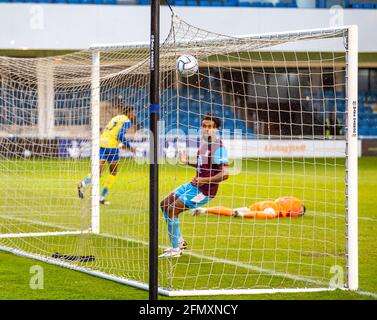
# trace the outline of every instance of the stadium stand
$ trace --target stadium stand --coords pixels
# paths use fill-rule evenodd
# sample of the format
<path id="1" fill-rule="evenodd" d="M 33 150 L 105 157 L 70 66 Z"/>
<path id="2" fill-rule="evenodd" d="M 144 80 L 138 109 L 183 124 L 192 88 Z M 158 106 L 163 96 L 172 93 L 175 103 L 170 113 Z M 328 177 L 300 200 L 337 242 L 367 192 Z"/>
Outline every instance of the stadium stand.
<path id="1" fill-rule="evenodd" d="M 175 115 L 165 115 L 173 126 L 178 121 L 183 131 L 201 126 L 199 115 L 216 109 L 227 118 L 223 125 L 231 130 L 240 129 L 253 135 L 253 128 L 248 126 L 244 120 L 237 116 L 234 106 L 226 105 L 220 96 L 213 95 L 203 92 L 191 90 L 189 94 L 181 94 L 179 100 L 167 101 L 167 105 L 179 104 L 179 118 Z M 89 108 L 82 108 L 90 105 L 90 91 L 80 97 L 70 96 L 66 92 L 64 95 L 57 93 L 55 97 L 55 125 L 87 125 L 89 121 Z M 13 111 L 10 106 L 1 107 L 0 124 L 35 125 L 38 121 L 37 117 L 38 113 L 36 92 L 25 90 L 22 98 L 16 95 L 12 103 Z M 267 1 L 239 0 L 169 0 L 170 5 L 183 6 L 216 6 L 264 8 L 297 8 L 299 3 L 295 0 Z M 359 96 L 359 134 L 363 136 L 377 136 L 377 92 L 373 91 L 360 91 Z M 335 114 L 337 120 L 341 123 L 345 122 L 345 114 L 344 93 L 334 92 L 330 90 L 323 93 L 322 97 L 316 97 L 323 109 L 323 122 L 331 114 Z M 150 0 L 0 0 L 0 3 L 44 3 L 67 4 L 118 5 L 124 4 L 150 5 Z M 357 9 L 377 9 L 377 0 L 316 0 L 316 8 L 327 8 L 333 5 L 340 5 L 346 8 Z M 135 96 L 131 98 L 131 103 L 140 108 L 146 105 L 146 93 L 141 90 L 134 90 Z M 111 100 L 118 92 L 106 92 L 101 100 Z M 147 116 L 140 112 L 140 121 L 144 119 L 143 127 L 148 127 Z M 8 99 L 2 99 L 2 95 L 11 94 L 5 89 L 0 91 L 0 104 Z M 78 109 L 85 110 L 85 117 L 74 116 Z M 127 98 L 127 89 L 121 94 Z M 170 93 L 164 96 L 178 96 Z"/>
<path id="2" fill-rule="evenodd" d="M 199 129 L 201 115 L 211 112 L 224 118 L 224 126 L 233 134 L 235 129 L 241 130 L 244 136 L 252 137 L 254 130 L 252 126 L 252 121 L 246 122 L 238 116 L 235 108 L 224 103 L 221 95 L 193 89 L 188 92 L 180 92 L 177 98 L 177 92 L 170 92 L 162 96 L 170 100 L 164 101 L 165 106 L 162 116 L 168 126 L 173 127 L 178 123 L 181 130 L 186 133 L 191 129 Z M 56 93 L 55 98 L 55 125 L 59 126 L 74 125 L 88 125 L 90 114 L 90 91 L 80 93 L 79 97 L 74 93 Z M 12 106 L 1 107 L 0 124 L 37 125 L 38 109 L 35 91 L 24 91 L 22 96 L 15 96 Z M 377 136 L 377 92 L 360 92 L 359 97 L 359 136 Z M 148 94 L 144 89 L 118 89 L 111 92 L 101 92 L 101 101 L 110 101 L 121 94 L 124 100 L 138 108 L 138 122 L 143 129 L 149 127 L 146 107 Z M 335 115 L 341 126 L 345 121 L 345 113 L 344 92 L 325 91 L 322 105 L 324 122 L 329 115 Z M 0 105 L 7 100 L 5 96 L 10 94 L 9 90 L 3 88 L 0 92 Z M 84 117 L 80 114 L 74 115 L 78 112 L 85 113 Z M 177 110 L 171 113 L 169 109 Z M 129 96 L 131 90 L 134 95 Z M 323 97 L 317 97 L 319 101 Z"/>
<path id="3" fill-rule="evenodd" d="M 296 0 L 264 1 L 242 0 L 169 0 L 169 5 L 182 6 L 194 6 L 235 7 L 271 8 L 297 8 L 299 6 Z M 97 5 L 149 5 L 151 0 L 0 0 L 0 3 L 44 3 L 67 4 L 82 4 L 86 5 L 90 4 Z M 329 8 L 334 5 L 339 5 L 345 8 L 356 9 L 377 9 L 377 0 L 316 0 L 315 8 Z"/>

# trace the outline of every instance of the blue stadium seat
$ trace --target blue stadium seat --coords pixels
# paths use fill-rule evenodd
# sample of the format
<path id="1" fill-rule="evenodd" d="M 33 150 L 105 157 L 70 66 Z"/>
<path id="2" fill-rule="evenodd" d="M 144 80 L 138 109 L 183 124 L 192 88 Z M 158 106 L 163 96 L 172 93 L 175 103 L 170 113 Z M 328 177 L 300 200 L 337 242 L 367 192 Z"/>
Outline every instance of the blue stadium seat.
<path id="1" fill-rule="evenodd" d="M 363 6 L 364 9 L 374 9 L 375 7 L 375 5 L 371 3 L 365 3 Z"/>
<path id="2" fill-rule="evenodd" d="M 215 109 L 211 112 L 216 116 L 222 118 L 223 114 L 222 110 L 220 109 Z"/>
<path id="3" fill-rule="evenodd" d="M 237 0 L 227 0 L 224 2 L 224 6 L 233 7 L 238 6 L 239 1 Z"/>
<path id="4" fill-rule="evenodd" d="M 368 128 L 369 126 L 369 121 L 364 119 L 360 119 L 362 120 L 359 120 L 359 128 Z"/>
<path id="5" fill-rule="evenodd" d="M 377 127 L 375 128 L 370 128 L 368 131 L 368 135 L 375 136 L 377 136 Z"/>
<path id="6" fill-rule="evenodd" d="M 340 113 L 344 113 L 345 111 L 345 104 L 340 104 L 342 103 L 338 104 L 337 104 L 335 109 L 333 109 Z"/>
<path id="7" fill-rule="evenodd" d="M 55 1 L 53 0 L 23 0 L 25 1 L 21 1 L 19 2 L 32 3 L 55 3 Z"/>
<path id="8" fill-rule="evenodd" d="M 334 91 L 332 90 L 326 90 L 324 94 L 325 97 L 328 98 L 333 98 L 334 96 Z"/>
<path id="9" fill-rule="evenodd" d="M 200 108 L 198 103 L 194 103 L 196 104 L 191 104 L 189 107 L 190 112 L 199 113 L 199 108 Z"/>
<path id="10" fill-rule="evenodd" d="M 251 2 L 250 6 L 253 7 L 262 7 L 262 2 Z"/>
<path id="11" fill-rule="evenodd" d="M 242 1 L 244 2 L 239 2 L 239 6 L 242 7 L 251 7 L 251 2 L 246 2 Z"/>
<path id="12" fill-rule="evenodd" d="M 241 120 L 236 120 L 235 123 L 235 129 L 242 130 L 242 133 L 246 133 L 246 125 L 245 121 Z"/>
<path id="13" fill-rule="evenodd" d="M 293 1 L 287 4 L 288 9 L 289 8 L 297 8 L 298 7 L 296 1 Z"/>
<path id="14" fill-rule="evenodd" d="M 286 3 L 279 2 L 275 4 L 275 7 L 280 8 L 287 8 L 288 6 L 288 4 Z"/>
<path id="15" fill-rule="evenodd" d="M 373 113 L 372 109 L 368 106 L 364 106 L 363 110 L 365 114 L 372 114 Z"/>
<path id="16" fill-rule="evenodd" d="M 247 131 L 248 134 L 254 134 L 254 132 L 253 128 L 248 128 Z"/>
<path id="17" fill-rule="evenodd" d="M 232 109 L 229 107 L 224 107 L 224 117 L 229 118 L 227 119 L 232 119 L 236 118 L 234 113 Z"/>
<path id="18" fill-rule="evenodd" d="M 191 0 L 187 0 L 186 2 L 187 6 L 198 6 L 198 5 L 197 1 Z"/>
<path id="19" fill-rule="evenodd" d="M 375 93 L 369 92 L 367 94 L 366 92 L 365 99 L 366 101 L 372 103 L 377 102 L 377 95 Z"/>
<path id="20" fill-rule="evenodd" d="M 211 4 L 213 6 L 223 6 L 223 2 L 221 1 L 212 1 Z"/>
<path id="21" fill-rule="evenodd" d="M 274 7 L 274 4 L 271 2 L 266 2 L 254 1 L 256 2 L 251 2 L 250 5 L 252 7 Z"/>
<path id="22" fill-rule="evenodd" d="M 150 0 L 138 0 L 138 3 L 141 5 L 149 5 L 150 4 Z"/>
<path id="23" fill-rule="evenodd" d="M 270 2 L 262 2 L 261 5 L 263 7 L 274 7 L 274 4 Z"/>
<path id="24" fill-rule="evenodd" d="M 226 129 L 233 129 L 234 127 L 234 122 L 233 120 L 225 119 L 224 123 L 223 124 L 223 128 Z"/>
<path id="25" fill-rule="evenodd" d="M 186 1 L 182 0 L 176 0 L 175 3 L 176 6 L 186 6 Z"/>
<path id="26" fill-rule="evenodd" d="M 189 104 L 185 103 L 187 104 L 180 104 L 179 106 L 179 110 L 187 112 L 189 111 Z"/>
<path id="27" fill-rule="evenodd" d="M 210 6 L 211 5 L 210 1 L 199 1 L 199 5 L 202 6 Z"/>
<path id="28" fill-rule="evenodd" d="M 340 100 L 340 98 L 344 99 L 345 97 L 345 92 L 343 91 L 336 91 L 335 94 L 336 98 L 339 98 Z"/>
<path id="29" fill-rule="evenodd" d="M 194 122 L 190 121 L 188 125 L 189 128 L 192 129 L 199 130 L 200 128 L 200 122 L 196 121 Z"/>

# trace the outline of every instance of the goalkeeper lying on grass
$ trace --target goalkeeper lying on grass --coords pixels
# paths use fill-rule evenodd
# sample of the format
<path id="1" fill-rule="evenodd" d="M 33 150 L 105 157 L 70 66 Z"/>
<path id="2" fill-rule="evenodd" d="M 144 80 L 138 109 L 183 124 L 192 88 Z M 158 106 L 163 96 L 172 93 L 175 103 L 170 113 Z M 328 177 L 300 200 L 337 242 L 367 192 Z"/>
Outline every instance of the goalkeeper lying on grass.
<path id="1" fill-rule="evenodd" d="M 200 207 L 195 209 L 190 210 L 191 215 L 195 216 L 207 213 L 208 214 L 237 217 L 260 219 L 272 219 L 282 217 L 282 218 L 289 217 L 302 217 L 305 213 L 306 209 L 301 200 L 297 198 L 290 196 L 281 197 L 273 201 L 265 201 L 257 202 L 247 207 L 232 209 L 224 206 L 205 208 Z"/>

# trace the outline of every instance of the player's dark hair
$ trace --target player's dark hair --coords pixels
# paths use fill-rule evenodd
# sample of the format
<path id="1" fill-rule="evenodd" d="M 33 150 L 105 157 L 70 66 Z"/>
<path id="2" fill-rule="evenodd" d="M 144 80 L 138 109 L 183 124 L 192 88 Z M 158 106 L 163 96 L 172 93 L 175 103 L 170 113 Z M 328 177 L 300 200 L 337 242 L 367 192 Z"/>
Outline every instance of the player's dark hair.
<path id="1" fill-rule="evenodd" d="M 217 117 L 211 113 L 206 114 L 203 118 L 202 121 L 202 122 L 206 120 L 213 121 L 215 123 L 215 127 L 217 128 L 221 127 L 222 123 L 220 119 L 220 118 Z"/>

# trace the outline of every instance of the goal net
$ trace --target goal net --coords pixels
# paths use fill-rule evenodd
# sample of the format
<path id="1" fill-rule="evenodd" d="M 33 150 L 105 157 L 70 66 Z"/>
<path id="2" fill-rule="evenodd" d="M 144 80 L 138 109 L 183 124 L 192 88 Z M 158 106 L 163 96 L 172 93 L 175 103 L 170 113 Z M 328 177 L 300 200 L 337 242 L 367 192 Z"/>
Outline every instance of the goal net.
<path id="1" fill-rule="evenodd" d="M 215 34 L 190 25 L 173 15 L 170 33 L 160 48 L 160 99 L 159 146 L 159 196 L 161 200 L 195 176 L 195 168 L 180 162 L 180 155 L 186 153 L 194 167 L 198 165 L 197 152 L 203 140 L 202 119 L 208 113 L 218 117 L 223 123 L 216 133 L 226 151 L 230 177 L 219 184 L 217 193 L 195 217 L 187 210 L 179 215 L 180 232 L 187 245 L 180 258 L 159 259 L 159 293 L 170 295 L 218 294 L 326 290 L 336 288 L 357 289 L 357 28 L 348 27 L 235 37 Z M 0 206 L 0 249 L 7 251 L 148 289 L 149 188 L 153 188 L 149 179 L 149 46 L 144 44 L 95 45 L 90 49 L 62 56 L 34 59 L 0 58 L 0 186 L 3 191 Z M 109 172 L 109 162 L 100 175 L 100 147 L 104 147 L 101 134 L 113 125 L 112 118 L 126 111 L 129 116 L 131 106 L 136 113 L 131 126 L 121 138 L 128 149 L 119 149 L 116 171 Z M 305 215 L 284 214 L 275 207 L 262 208 L 260 216 L 253 206 L 263 201 L 273 201 L 282 197 L 297 197 L 306 208 Z M 199 70 L 191 76 L 181 76 L 176 67 L 176 59 L 182 55 L 192 55 L 198 60 Z M 171 245 L 171 236 L 161 211 L 159 226 L 159 253 Z M 109 204 L 99 204 L 103 196 Z M 243 216 L 234 212 L 249 212 Z"/>

